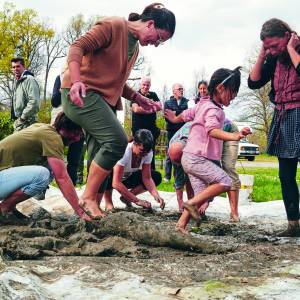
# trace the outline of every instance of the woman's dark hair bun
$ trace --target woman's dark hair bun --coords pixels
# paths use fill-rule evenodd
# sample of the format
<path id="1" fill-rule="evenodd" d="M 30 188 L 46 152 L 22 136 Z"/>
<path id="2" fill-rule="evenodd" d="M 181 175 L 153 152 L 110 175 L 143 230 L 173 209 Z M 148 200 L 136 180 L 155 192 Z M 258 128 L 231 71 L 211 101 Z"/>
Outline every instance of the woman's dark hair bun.
<path id="1" fill-rule="evenodd" d="M 130 13 L 128 19 L 130 21 L 137 21 L 141 19 L 141 16 L 137 13 Z"/>

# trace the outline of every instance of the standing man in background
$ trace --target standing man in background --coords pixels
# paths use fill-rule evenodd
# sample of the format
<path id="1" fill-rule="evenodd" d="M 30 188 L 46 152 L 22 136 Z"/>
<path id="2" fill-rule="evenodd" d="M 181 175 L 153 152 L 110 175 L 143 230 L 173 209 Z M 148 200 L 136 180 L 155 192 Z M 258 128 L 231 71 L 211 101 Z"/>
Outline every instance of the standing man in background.
<path id="1" fill-rule="evenodd" d="M 183 86 L 179 83 L 175 83 L 172 88 L 173 96 L 169 97 L 171 98 L 165 102 L 164 106 L 164 110 L 168 109 L 169 110 L 175 111 L 176 116 L 188 108 L 188 102 L 189 100 L 184 97 L 183 96 L 184 91 Z M 167 119 L 165 119 L 166 121 L 166 128 L 168 136 L 168 147 L 170 141 L 175 133 L 184 125 L 184 121 L 183 123 L 173 123 Z M 167 150 L 167 154 L 165 166 L 165 170 L 164 181 L 166 182 L 170 181 L 172 174 L 172 163 L 169 156 L 168 152 Z M 174 173 L 174 177 L 176 172 L 176 168 L 175 166 Z"/>
<path id="2" fill-rule="evenodd" d="M 25 68 L 24 59 L 22 58 L 12 58 L 11 63 L 12 71 L 15 77 L 14 88 L 14 95 L 12 100 L 11 113 L 11 118 L 15 120 L 14 125 L 14 131 L 18 131 L 23 129 L 27 127 L 36 122 L 40 104 L 40 93 L 38 84 L 34 77 L 32 73 Z"/>
<path id="3" fill-rule="evenodd" d="M 153 139 L 153 146 L 152 148 L 153 152 L 153 156 L 151 164 L 151 169 L 155 171 L 155 149 L 156 141 L 160 133 L 160 129 L 156 125 L 156 112 L 150 112 L 144 109 L 136 103 L 132 103 L 132 135 L 134 136 L 136 132 L 140 129 L 148 129 L 152 133 Z M 141 79 L 140 85 L 140 89 L 138 92 L 144 96 L 155 101 L 156 102 L 160 102 L 159 98 L 155 92 L 149 91 L 151 86 L 151 80 L 148 76 Z"/>

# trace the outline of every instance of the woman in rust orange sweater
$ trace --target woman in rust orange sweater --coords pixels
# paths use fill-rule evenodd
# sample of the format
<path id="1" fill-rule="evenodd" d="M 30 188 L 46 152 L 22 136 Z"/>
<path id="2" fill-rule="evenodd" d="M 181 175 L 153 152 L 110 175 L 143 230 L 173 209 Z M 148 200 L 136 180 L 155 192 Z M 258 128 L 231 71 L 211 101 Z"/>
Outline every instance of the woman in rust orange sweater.
<path id="1" fill-rule="evenodd" d="M 128 21 L 119 17 L 106 18 L 100 21 L 88 32 L 73 43 L 70 48 L 68 58 L 68 69 L 65 74 L 62 84 L 62 103 L 65 114 L 72 120 L 80 125 L 85 130 L 90 164 L 86 188 L 81 199 L 81 206 L 93 217 L 101 217 L 105 215 L 97 204 L 99 188 L 117 161 L 123 157 L 127 144 L 127 137 L 114 112 L 121 104 L 121 96 L 140 105 L 153 112 L 161 109 L 160 105 L 152 101 L 131 89 L 126 83 L 131 70 L 138 56 L 139 46 L 153 45 L 156 47 L 172 37 L 175 30 L 176 22 L 174 14 L 159 3 L 155 3 L 146 7 L 141 15 L 134 13 L 130 13 Z"/>

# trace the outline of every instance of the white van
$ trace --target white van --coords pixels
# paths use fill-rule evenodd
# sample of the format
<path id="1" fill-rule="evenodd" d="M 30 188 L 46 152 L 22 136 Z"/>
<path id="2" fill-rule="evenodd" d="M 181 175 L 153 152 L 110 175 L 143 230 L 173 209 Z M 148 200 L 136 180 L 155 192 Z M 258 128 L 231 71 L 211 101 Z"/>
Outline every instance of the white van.
<path id="1" fill-rule="evenodd" d="M 247 161 L 253 161 L 255 160 L 255 156 L 260 154 L 259 149 L 259 145 L 250 143 L 249 143 L 249 142 L 246 136 L 246 138 L 240 140 L 239 145 L 238 154 L 238 158 L 245 158 L 249 160 Z M 249 127 L 251 131 L 252 131 L 251 127 L 247 124 L 245 123 L 235 122 L 239 130 L 240 130 L 245 127 Z"/>

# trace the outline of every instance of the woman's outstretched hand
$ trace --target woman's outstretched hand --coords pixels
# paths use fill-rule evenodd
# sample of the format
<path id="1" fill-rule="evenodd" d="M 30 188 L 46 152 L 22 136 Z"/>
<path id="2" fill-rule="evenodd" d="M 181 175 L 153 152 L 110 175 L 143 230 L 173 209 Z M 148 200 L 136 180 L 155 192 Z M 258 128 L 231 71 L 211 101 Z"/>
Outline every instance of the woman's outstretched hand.
<path id="1" fill-rule="evenodd" d="M 76 105 L 80 107 L 83 107 L 84 103 L 83 104 L 83 99 L 86 95 L 86 87 L 84 83 L 80 81 L 74 82 L 70 90 L 69 95 L 72 102 Z"/>
<path id="2" fill-rule="evenodd" d="M 161 104 L 159 101 L 157 102 L 150 99 L 138 93 L 135 99 L 135 102 L 145 110 L 149 112 L 156 112 L 161 110 L 162 108 Z"/>

